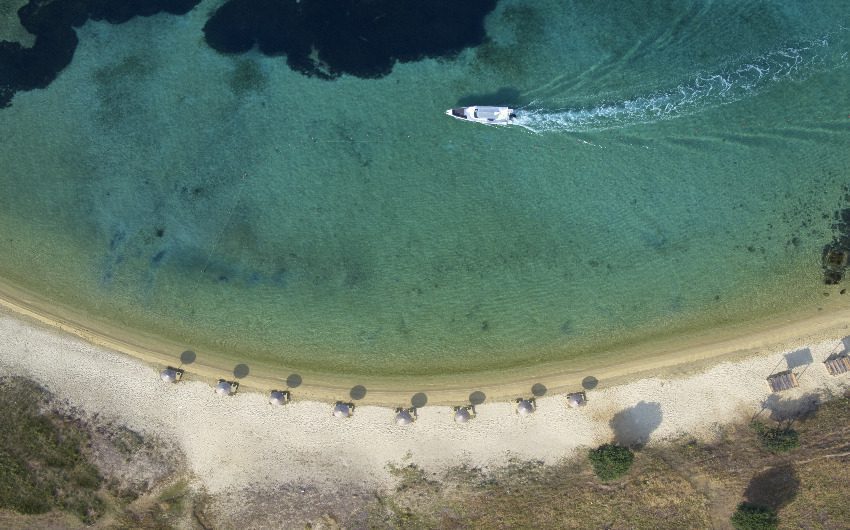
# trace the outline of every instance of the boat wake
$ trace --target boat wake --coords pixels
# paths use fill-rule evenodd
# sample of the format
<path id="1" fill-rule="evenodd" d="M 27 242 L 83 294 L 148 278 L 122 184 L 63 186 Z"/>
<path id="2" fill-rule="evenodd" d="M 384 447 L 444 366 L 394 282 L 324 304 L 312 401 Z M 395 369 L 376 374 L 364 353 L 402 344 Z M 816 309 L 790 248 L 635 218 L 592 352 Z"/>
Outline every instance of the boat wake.
<path id="1" fill-rule="evenodd" d="M 836 68 L 848 63 L 848 47 L 835 42 L 834 36 L 827 37 L 780 49 L 759 57 L 737 62 L 730 67 L 713 73 L 699 74 L 689 81 L 679 85 L 673 89 L 619 102 L 607 103 L 589 108 L 551 110 L 535 109 L 536 101 L 523 110 L 514 123 L 535 132 L 567 131 L 576 132 L 602 130 L 654 122 L 692 114 L 704 109 L 734 102 L 755 94 L 767 87 L 782 81 L 804 79 L 814 73 Z"/>

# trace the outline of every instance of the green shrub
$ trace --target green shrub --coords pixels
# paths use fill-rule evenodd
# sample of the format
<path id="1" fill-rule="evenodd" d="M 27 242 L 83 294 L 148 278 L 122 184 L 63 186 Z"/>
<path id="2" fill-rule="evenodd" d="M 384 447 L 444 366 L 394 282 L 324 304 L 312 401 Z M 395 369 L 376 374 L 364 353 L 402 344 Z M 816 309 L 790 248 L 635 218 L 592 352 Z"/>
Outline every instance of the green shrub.
<path id="1" fill-rule="evenodd" d="M 778 525 L 777 515 L 775 511 L 768 508 L 747 503 L 741 503 L 731 518 L 732 525 L 737 530 L 769 530 L 776 529 Z"/>
<path id="2" fill-rule="evenodd" d="M 597 448 L 590 451 L 589 458 L 596 474 L 601 480 L 606 481 L 615 479 L 621 476 L 627 472 L 632 464 L 634 457 L 633 452 L 628 448 L 612 444 L 604 444 Z"/>
<path id="3" fill-rule="evenodd" d="M 42 410 L 48 399 L 47 393 L 33 383 L 17 378 L 0 378 L 0 435 L 0 509 L 8 509 L 24 514 L 40 514 L 58 508 L 74 513 L 87 524 L 94 522 L 104 510 L 103 501 L 96 495 L 102 480 L 95 466 L 80 451 L 90 440 L 84 428 L 52 412 Z"/>
<path id="4" fill-rule="evenodd" d="M 777 427 L 771 428 L 759 422 L 753 422 L 752 427 L 756 432 L 763 447 L 768 450 L 774 452 L 784 452 L 799 447 L 799 433 L 789 427 Z"/>

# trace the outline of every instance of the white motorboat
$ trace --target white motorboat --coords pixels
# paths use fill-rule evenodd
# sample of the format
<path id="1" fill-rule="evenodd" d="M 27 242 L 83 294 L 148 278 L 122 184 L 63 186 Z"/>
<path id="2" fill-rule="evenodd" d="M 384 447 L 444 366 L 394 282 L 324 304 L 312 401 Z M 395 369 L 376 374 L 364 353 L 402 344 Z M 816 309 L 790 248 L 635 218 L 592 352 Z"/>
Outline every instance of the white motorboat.
<path id="1" fill-rule="evenodd" d="M 516 118 L 515 109 L 507 107 L 489 106 L 469 106 L 467 107 L 453 108 L 446 111 L 446 115 L 463 120 L 492 125 L 507 125 L 512 123 Z"/>

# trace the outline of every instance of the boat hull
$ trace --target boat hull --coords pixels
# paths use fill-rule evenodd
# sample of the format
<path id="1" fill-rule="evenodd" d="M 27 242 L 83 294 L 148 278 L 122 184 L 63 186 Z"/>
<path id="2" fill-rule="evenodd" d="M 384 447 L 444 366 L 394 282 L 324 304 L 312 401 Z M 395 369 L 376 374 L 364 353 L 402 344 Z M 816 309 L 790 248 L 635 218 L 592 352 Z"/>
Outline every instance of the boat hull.
<path id="1" fill-rule="evenodd" d="M 482 106 L 470 106 L 464 107 L 454 108 L 446 110 L 446 115 L 450 116 L 456 119 L 489 125 L 510 125 L 516 118 L 515 109 L 508 107 Z"/>

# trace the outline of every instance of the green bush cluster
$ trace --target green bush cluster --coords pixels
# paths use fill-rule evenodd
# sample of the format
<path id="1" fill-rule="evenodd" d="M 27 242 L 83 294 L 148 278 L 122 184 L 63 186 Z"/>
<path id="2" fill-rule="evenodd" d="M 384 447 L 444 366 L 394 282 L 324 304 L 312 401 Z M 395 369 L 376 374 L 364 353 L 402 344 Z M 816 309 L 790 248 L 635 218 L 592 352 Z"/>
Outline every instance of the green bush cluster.
<path id="1" fill-rule="evenodd" d="M 754 421 L 751 426 L 756 432 L 763 447 L 768 450 L 774 452 L 784 452 L 799 447 L 799 433 L 789 427 L 768 427 L 760 422 Z"/>
<path id="2" fill-rule="evenodd" d="M 590 451 L 589 456 L 590 461 L 597 476 L 604 481 L 613 480 L 625 474 L 631 466 L 634 459 L 634 453 L 628 448 L 613 444 L 604 444 Z"/>
<path id="3" fill-rule="evenodd" d="M 92 523 L 103 512 L 103 503 L 97 494 L 102 478 L 80 451 L 89 438 L 82 428 L 51 413 L 43 413 L 41 409 L 46 400 L 45 393 L 33 384 L 20 379 L 0 379 L 0 435 L 0 508 L 10 509 L 25 514 L 39 514 L 58 508 L 75 514 L 87 523 Z"/>
<path id="4" fill-rule="evenodd" d="M 768 508 L 747 503 L 741 503 L 731 518 L 732 525 L 737 530 L 772 530 L 778 528 L 778 521 L 776 512 Z"/>

